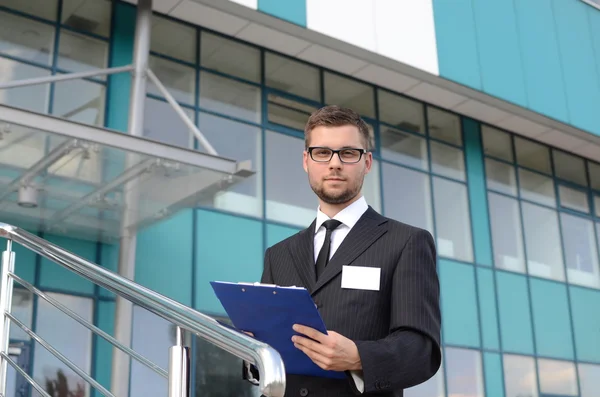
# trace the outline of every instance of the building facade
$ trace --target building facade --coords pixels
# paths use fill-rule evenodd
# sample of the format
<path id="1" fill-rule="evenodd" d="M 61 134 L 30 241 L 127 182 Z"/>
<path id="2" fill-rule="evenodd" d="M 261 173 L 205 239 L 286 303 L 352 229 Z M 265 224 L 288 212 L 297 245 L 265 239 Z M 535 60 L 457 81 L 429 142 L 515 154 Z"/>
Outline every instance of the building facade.
<path id="1" fill-rule="evenodd" d="M 600 13 L 595 0 L 516 1 L 451 0 L 370 1 L 312 0 L 156 0 L 152 26 L 150 67 L 222 157 L 252 161 L 255 174 L 233 188 L 142 231 L 138 237 L 134 281 L 218 319 L 225 315 L 208 281 L 259 281 L 265 249 L 311 224 L 318 206 L 301 165 L 304 123 L 312 111 L 326 104 L 337 104 L 357 109 L 371 127 L 375 136 L 374 166 L 362 190 L 369 204 L 384 215 L 431 231 L 437 242 L 443 324 L 443 366 L 433 379 L 404 393 L 409 397 L 598 396 L 600 387 Z M 0 82 L 127 65 L 132 62 L 136 14 L 135 3 L 100 0 L 0 0 Z M 0 91 L 0 103 L 127 133 L 131 78 L 125 73 Z M 110 382 L 111 345 L 42 301 L 19 289 L 12 304 L 15 315 L 109 388 Z M 17 246 L 16 273 L 108 332 L 114 331 L 114 295 Z M 258 395 L 256 389 L 239 379 L 240 367 L 236 359 L 199 340 L 193 340 L 195 395 L 227 396 Z M 207 152 L 151 83 L 145 100 L 144 137 L 169 144 Z M 143 309 L 134 308 L 132 347 L 165 368 L 174 336 L 172 327 Z M 24 333 L 15 329 L 10 338 L 24 346 L 19 360 L 40 385 L 63 369 L 73 391 L 80 379 Z M 119 245 L 32 230 L 45 238 L 113 271 L 117 269 Z M 166 395 L 167 382 L 140 365 L 132 363 L 131 396 Z M 14 164 L 17 154 L 0 141 L 0 164 Z M 22 378 L 9 371 L 13 393 L 25 390 Z"/>

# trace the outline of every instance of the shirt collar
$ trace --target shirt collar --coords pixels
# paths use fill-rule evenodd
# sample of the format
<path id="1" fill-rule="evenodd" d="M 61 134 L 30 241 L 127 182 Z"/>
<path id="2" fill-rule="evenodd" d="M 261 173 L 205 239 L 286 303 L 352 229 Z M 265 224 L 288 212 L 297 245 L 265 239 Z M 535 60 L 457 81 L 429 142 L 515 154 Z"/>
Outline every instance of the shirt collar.
<path id="1" fill-rule="evenodd" d="M 361 198 L 357 200 L 345 208 L 333 217 L 332 219 L 336 219 L 346 226 L 351 229 L 358 221 L 368 208 L 368 205 L 363 195 Z M 325 221 L 331 219 L 318 208 L 317 215 L 315 226 L 315 233 L 317 233 L 319 229 Z"/>

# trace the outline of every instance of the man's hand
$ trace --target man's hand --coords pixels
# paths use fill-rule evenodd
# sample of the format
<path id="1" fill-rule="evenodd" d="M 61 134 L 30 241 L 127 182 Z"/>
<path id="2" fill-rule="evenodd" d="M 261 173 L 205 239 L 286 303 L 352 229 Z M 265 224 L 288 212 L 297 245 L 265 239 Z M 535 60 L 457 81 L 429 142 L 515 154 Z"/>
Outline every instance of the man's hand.
<path id="1" fill-rule="evenodd" d="M 312 328 L 300 325 L 294 325 L 293 329 L 297 332 L 308 337 L 308 338 L 296 335 L 291 338 L 295 346 L 307 355 L 320 367 L 326 370 L 341 371 L 362 369 L 359 353 L 355 343 L 351 340 L 335 332 L 331 331 L 326 335 Z"/>

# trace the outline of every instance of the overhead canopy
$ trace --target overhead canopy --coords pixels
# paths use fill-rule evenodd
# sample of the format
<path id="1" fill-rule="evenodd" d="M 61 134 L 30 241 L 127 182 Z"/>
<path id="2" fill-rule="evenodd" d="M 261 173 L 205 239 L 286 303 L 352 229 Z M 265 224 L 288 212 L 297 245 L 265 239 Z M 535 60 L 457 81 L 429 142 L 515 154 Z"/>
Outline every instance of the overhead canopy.
<path id="1" fill-rule="evenodd" d="M 40 230 L 50 233 L 106 242 L 115 242 L 122 235 L 122 221 L 130 230 L 139 230 L 174 214 L 181 210 L 212 201 L 216 195 L 253 174 L 249 161 L 241 162 L 170 145 L 118 132 L 5 106 L 0 106 L 0 221 L 32 230 Z M 128 194 L 135 200 L 124 199 Z"/>

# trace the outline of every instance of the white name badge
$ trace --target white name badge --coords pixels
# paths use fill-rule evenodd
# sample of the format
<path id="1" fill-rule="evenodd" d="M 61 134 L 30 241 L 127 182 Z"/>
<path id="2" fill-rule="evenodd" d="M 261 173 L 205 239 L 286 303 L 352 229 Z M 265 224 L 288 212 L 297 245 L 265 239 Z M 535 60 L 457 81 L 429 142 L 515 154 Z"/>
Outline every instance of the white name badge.
<path id="1" fill-rule="evenodd" d="M 380 279 L 381 269 L 379 268 L 352 266 L 343 266 L 342 275 L 341 287 L 347 289 L 355 289 L 380 291 Z"/>

